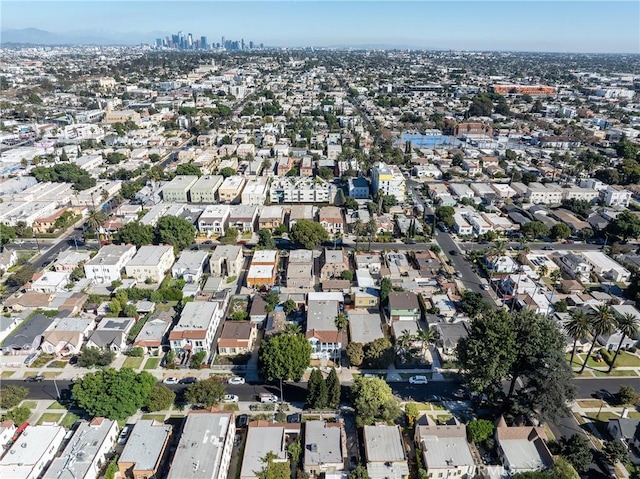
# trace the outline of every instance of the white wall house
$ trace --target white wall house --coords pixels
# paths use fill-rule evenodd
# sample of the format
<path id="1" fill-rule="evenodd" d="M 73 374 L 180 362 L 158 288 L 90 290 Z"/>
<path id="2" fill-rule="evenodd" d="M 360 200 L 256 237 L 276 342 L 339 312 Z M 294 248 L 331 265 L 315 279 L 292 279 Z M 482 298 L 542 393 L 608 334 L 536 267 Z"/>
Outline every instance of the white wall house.
<path id="1" fill-rule="evenodd" d="M 83 265 L 86 277 L 95 283 L 104 284 L 110 284 L 112 281 L 119 280 L 122 272 L 125 266 L 136 254 L 136 247 L 133 245 L 108 245 L 102 247 L 96 256 Z"/>

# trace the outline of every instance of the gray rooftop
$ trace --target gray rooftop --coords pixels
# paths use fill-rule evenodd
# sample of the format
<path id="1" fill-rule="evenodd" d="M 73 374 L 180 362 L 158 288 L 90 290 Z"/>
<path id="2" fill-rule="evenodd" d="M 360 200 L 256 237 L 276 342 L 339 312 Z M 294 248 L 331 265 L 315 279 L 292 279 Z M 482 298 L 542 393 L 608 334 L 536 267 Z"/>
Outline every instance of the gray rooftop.
<path id="1" fill-rule="evenodd" d="M 90 422 L 82 420 L 59 457 L 55 458 L 46 472 L 42 479 L 73 479 L 87 477 L 91 474 L 93 461 L 105 442 L 113 445 L 117 428 L 115 421 L 103 418 L 96 418 Z"/>
<path id="2" fill-rule="evenodd" d="M 225 441 L 233 415 L 229 413 L 192 413 L 187 416 L 182 433 L 167 479 L 182 479 L 191 477 L 198 478 L 217 478 L 219 474 L 218 468 L 220 464 Z"/>
<path id="3" fill-rule="evenodd" d="M 307 321 L 307 330 L 330 331 L 337 331 L 335 324 L 335 319 L 339 311 L 339 302 L 332 300 L 308 300 Z"/>
<path id="4" fill-rule="evenodd" d="M 257 478 L 256 472 L 262 471 L 263 466 L 262 459 L 270 452 L 274 453 L 279 459 L 285 459 L 287 456 L 284 443 L 285 437 L 284 427 L 277 426 L 255 427 L 249 427 L 244 450 L 244 455 L 240 475 L 240 479 L 252 479 Z"/>
<path id="5" fill-rule="evenodd" d="M 134 469 L 139 470 L 154 470 L 162 455 L 165 443 L 172 432 L 172 427 L 152 420 L 138 420 L 135 424 L 131 432 L 128 440 L 119 458 L 119 462 L 130 463 L 135 463 Z"/>
<path id="6" fill-rule="evenodd" d="M 374 426 L 369 425 L 364 427 L 364 438 L 367 462 L 384 462 L 405 461 L 405 456 L 401 433 L 398 426 L 378 425 Z"/>
<path id="7" fill-rule="evenodd" d="M 173 247 L 168 245 L 149 245 L 145 246 L 141 246 L 135 256 L 128 262 L 126 266 L 156 266 L 160 263 L 161 259 L 168 251 L 173 250 Z"/>
<path id="8" fill-rule="evenodd" d="M 2 345 L 5 350 L 8 348 L 21 349 L 26 345 L 31 346 L 38 336 L 42 336 L 46 329 L 51 325 L 53 320 L 42 314 L 37 314 L 25 321 L 15 329 L 6 337 L 2 343 Z"/>
<path id="9" fill-rule="evenodd" d="M 293 250 L 289 252 L 289 257 L 288 264 L 303 263 L 313 263 L 313 251 L 304 249 L 296 249 L 298 250 Z"/>
<path id="10" fill-rule="evenodd" d="M 459 466 L 472 466 L 474 463 L 466 438 L 466 429 L 464 425 L 454 425 L 452 426 L 418 426 L 418 434 L 424 445 L 424 455 L 426 459 L 426 465 L 428 469 L 441 469 Z"/>
<path id="11" fill-rule="evenodd" d="M 343 452 L 341 446 L 341 427 L 337 425 L 328 426 L 325 421 L 316 420 L 305 422 L 305 439 L 304 462 L 305 466 L 311 465 L 334 464 L 343 462 Z"/>
<path id="12" fill-rule="evenodd" d="M 367 344 L 385 336 L 382 331 L 380 314 L 376 312 L 371 312 L 367 310 L 359 309 L 355 309 L 348 312 L 350 335 L 351 341 L 363 344 Z"/>
<path id="13" fill-rule="evenodd" d="M 120 260 L 130 249 L 136 247 L 132 245 L 106 245 L 101 248 L 96 256 L 86 263 L 86 265 L 98 265 L 102 264 L 109 265 L 116 265 Z"/>
<path id="14" fill-rule="evenodd" d="M 192 272 L 195 273 L 201 269 L 208 257 L 208 251 L 205 250 L 197 251 L 184 250 L 180 255 L 178 259 L 171 269 L 181 274 Z"/>
<path id="15" fill-rule="evenodd" d="M 215 248 L 210 259 L 211 262 L 218 261 L 221 259 L 225 259 L 234 260 L 238 257 L 238 255 L 242 250 L 242 246 L 232 245 L 220 245 Z"/>
<path id="16" fill-rule="evenodd" d="M 159 341 L 161 342 L 169 327 L 171 322 L 158 318 L 156 318 L 146 322 L 135 339 L 135 342 L 150 341 Z"/>

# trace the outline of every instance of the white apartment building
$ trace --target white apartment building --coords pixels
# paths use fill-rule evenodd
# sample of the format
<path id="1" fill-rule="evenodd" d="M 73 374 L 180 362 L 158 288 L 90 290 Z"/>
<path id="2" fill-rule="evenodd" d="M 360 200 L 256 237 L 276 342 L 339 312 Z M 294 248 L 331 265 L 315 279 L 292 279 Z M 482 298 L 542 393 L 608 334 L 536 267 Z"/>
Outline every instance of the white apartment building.
<path id="1" fill-rule="evenodd" d="M 481 235 L 493 230 L 492 225 L 488 222 L 478 213 L 469 213 L 464 216 L 473 228 L 475 234 Z"/>
<path id="2" fill-rule="evenodd" d="M 254 177 L 256 178 L 247 182 L 241 196 L 241 204 L 255 206 L 262 205 L 265 203 L 269 190 L 268 179 L 265 177 Z"/>
<path id="3" fill-rule="evenodd" d="M 168 337 L 171 348 L 178 354 L 188 350 L 194 353 L 201 351 L 205 351 L 208 355 L 211 351 L 211 345 L 224 312 L 220 307 L 219 302 L 205 302 L 200 301 L 187 303 L 183 309 L 178 322 L 173 328 Z"/>
<path id="4" fill-rule="evenodd" d="M 457 234 L 465 236 L 465 235 L 469 235 L 473 234 L 473 228 L 469 223 L 460 213 L 456 212 L 453 216 L 454 222 L 454 229 Z"/>
<path id="5" fill-rule="evenodd" d="M 177 261 L 172 268 L 172 277 L 175 279 L 182 278 L 188 283 L 198 283 L 202 276 L 208 259 L 208 251 L 195 251 L 185 250 L 180 255 Z"/>
<path id="6" fill-rule="evenodd" d="M 198 229 L 201 233 L 209 235 L 224 235 L 229 223 L 229 219 L 231 212 L 231 206 L 223 204 L 219 204 L 217 205 L 208 205 L 198 219 Z"/>
<path id="7" fill-rule="evenodd" d="M 335 186 L 321 178 L 297 177 L 278 177 L 273 179 L 270 189 L 270 198 L 272 204 L 285 203 L 333 203 L 337 190 Z"/>
<path id="8" fill-rule="evenodd" d="M 28 425 L 18 439 L 4 455 L 0 461 L 0 477 L 4 479 L 39 479 L 49 463 L 55 456 L 65 437 L 66 431 L 62 426 L 50 425 L 38 425 L 34 426 Z"/>
<path id="9" fill-rule="evenodd" d="M 598 198 L 600 194 L 597 190 L 584 188 L 576 186 L 569 188 L 564 188 L 563 190 L 564 198 L 569 200 L 572 199 L 588 201 L 590 202 Z"/>
<path id="10" fill-rule="evenodd" d="M 136 254 L 125 266 L 126 274 L 140 282 L 144 282 L 150 278 L 155 283 L 161 283 L 165 275 L 171 268 L 175 260 L 175 258 L 173 246 L 167 245 L 162 245 L 156 246 L 148 245 L 140 248 Z"/>
<path id="11" fill-rule="evenodd" d="M 544 185 L 540 183 L 534 182 L 529 184 L 525 196 L 529 199 L 532 204 L 557 204 L 561 203 L 563 193 L 562 189 L 554 185 Z"/>
<path id="12" fill-rule="evenodd" d="M 83 265 L 86 277 L 96 283 L 105 284 L 109 284 L 113 281 L 120 280 L 122 272 L 126 264 L 136 255 L 136 247 L 133 245 L 106 245 L 101 248 L 96 256 Z"/>
<path id="13" fill-rule="evenodd" d="M 622 266 L 605 254 L 599 251 L 582 251 L 581 254 L 582 258 L 588 263 L 592 270 L 602 281 L 625 282 L 629 282 L 631 277 L 631 272 L 626 268 Z"/>
<path id="14" fill-rule="evenodd" d="M 183 479 L 189 477 L 194 477 L 200 479 L 218 479 L 227 477 L 235 438 L 235 423 L 233 413 L 214 413 L 206 411 L 191 411 L 187 416 L 177 448 L 166 479 Z"/>
<path id="15" fill-rule="evenodd" d="M 497 195 L 504 199 L 512 197 L 516 195 L 516 191 L 507 184 L 495 183 L 490 183 L 491 188 L 495 191 Z"/>
<path id="16" fill-rule="evenodd" d="M 382 194 L 395 196 L 398 202 L 401 203 L 405 200 L 406 190 L 406 181 L 399 168 L 394 165 L 387 165 L 383 163 L 378 163 L 371 169 L 372 189 L 374 195 L 380 191 Z"/>
<path id="17" fill-rule="evenodd" d="M 625 190 L 623 186 L 617 185 L 610 185 L 601 192 L 601 197 L 605 205 L 613 207 L 623 207 L 628 208 L 632 195 L 631 191 Z"/>
<path id="18" fill-rule="evenodd" d="M 193 203 L 214 203 L 217 198 L 217 193 L 219 188 L 223 182 L 223 177 L 220 175 L 207 175 L 199 178 L 191 187 L 189 191 L 190 195 L 190 201 Z"/>

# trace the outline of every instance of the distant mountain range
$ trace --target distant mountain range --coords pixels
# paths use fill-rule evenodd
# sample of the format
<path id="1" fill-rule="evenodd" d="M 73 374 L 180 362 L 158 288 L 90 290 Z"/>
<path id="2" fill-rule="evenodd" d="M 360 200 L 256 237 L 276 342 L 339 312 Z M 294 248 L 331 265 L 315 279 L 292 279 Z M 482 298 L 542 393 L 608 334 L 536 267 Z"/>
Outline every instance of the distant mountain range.
<path id="1" fill-rule="evenodd" d="M 61 33 L 56 33 L 34 28 L 27 28 L 23 29 L 9 29 L 0 31 L 0 44 L 22 44 L 45 45 L 131 45 L 143 43 L 152 43 L 158 37 L 163 37 L 168 34 L 165 32 L 151 32 L 143 33 L 137 32 L 117 33 L 98 31 L 77 31 Z"/>

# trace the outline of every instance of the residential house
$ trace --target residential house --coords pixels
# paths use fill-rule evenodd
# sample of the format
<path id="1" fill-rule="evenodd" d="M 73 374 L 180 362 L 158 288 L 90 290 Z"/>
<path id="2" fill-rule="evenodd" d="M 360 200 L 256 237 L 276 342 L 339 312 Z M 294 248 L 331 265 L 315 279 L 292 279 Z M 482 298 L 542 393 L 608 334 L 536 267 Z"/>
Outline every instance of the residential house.
<path id="1" fill-rule="evenodd" d="M 252 352 L 257 336 L 257 329 L 256 324 L 252 321 L 225 321 L 218 342 L 218 354 L 223 355 L 234 355 L 249 354 Z"/>
<path id="2" fill-rule="evenodd" d="M 454 226 L 454 230 L 458 235 L 465 236 L 473 234 L 473 227 L 469 223 L 464 216 L 457 212 L 453 214 Z"/>
<path id="3" fill-rule="evenodd" d="M 146 354 L 160 353 L 162 350 L 162 346 L 166 344 L 167 334 L 172 323 L 171 313 L 167 315 L 160 313 L 158 317 L 153 317 L 146 321 L 142 328 L 134 340 L 133 346 L 143 348 Z"/>
<path id="4" fill-rule="evenodd" d="M 229 226 L 235 227 L 240 234 L 247 233 L 252 233 L 256 231 L 258 215 L 258 206 L 252 205 L 236 205 L 232 207 L 229 217 Z"/>
<path id="5" fill-rule="evenodd" d="M 274 461 L 288 463 L 288 454 L 286 449 L 287 443 L 287 428 L 291 426 L 299 426 L 298 424 L 294 425 L 284 425 L 275 423 L 262 423 L 258 422 L 249 424 L 244 449 L 240 474 L 240 479 L 258 479 L 258 474 L 264 466 L 263 460 L 268 454 L 272 455 Z"/>
<path id="6" fill-rule="evenodd" d="M 173 429 L 171 425 L 160 423 L 154 420 L 138 419 L 133 426 L 127 441 L 117 461 L 120 477 L 128 479 L 141 479 L 158 477 L 161 473 L 169 451 L 169 442 Z"/>
<path id="7" fill-rule="evenodd" d="M 299 175 L 302 177 L 309 177 L 313 176 L 313 161 L 312 157 L 308 156 L 303 156 L 300 166 L 299 171 Z"/>
<path id="8" fill-rule="evenodd" d="M 350 340 L 357 343 L 366 344 L 384 337 L 379 311 L 364 309 L 352 309 L 347 312 L 349 323 Z"/>
<path id="9" fill-rule="evenodd" d="M 191 188 L 195 185 L 198 180 L 198 177 L 194 175 L 177 175 L 168 183 L 162 188 L 162 197 L 165 202 L 183 203 L 187 203 L 189 200 L 188 194 Z"/>
<path id="10" fill-rule="evenodd" d="M 498 454 L 504 468 L 511 474 L 548 469 L 553 466 L 553 457 L 546 444 L 546 435 L 543 429 L 530 426 L 508 426 L 502 416 L 496 425 L 495 438 Z"/>
<path id="11" fill-rule="evenodd" d="M 43 474 L 48 464 L 53 460 L 67 433 L 64 427 L 55 425 L 28 425 L 23 429 L 22 433 L 0 460 L 0 477 L 8 479 L 39 479 Z"/>
<path id="12" fill-rule="evenodd" d="M 335 324 L 335 319 L 339 313 L 339 301 L 333 300 L 315 300 L 309 299 L 307 310 L 307 327 L 306 336 L 312 347 L 312 358 L 314 359 L 339 357 L 342 351 L 343 334 L 337 328 Z"/>
<path id="13" fill-rule="evenodd" d="M 221 175 L 203 175 L 190 187 L 190 201 L 193 203 L 213 203 L 217 201 L 217 194 L 218 190 L 222 184 L 224 179 Z"/>
<path id="14" fill-rule="evenodd" d="M 467 435 L 465 426 L 454 419 L 455 424 L 437 425 L 431 423 L 427 416 L 428 425 L 419 425 L 415 427 L 415 442 L 421 446 L 423 463 L 429 477 L 447 479 L 470 479 L 475 477 L 476 466 L 467 440 Z"/>
<path id="15" fill-rule="evenodd" d="M 122 271 L 124 270 L 125 266 L 136 254 L 136 247 L 133 245 L 106 245 L 101 248 L 96 255 L 83 266 L 86 277 L 95 283 L 104 284 L 110 284 L 114 281 L 120 280 Z"/>
<path id="16" fill-rule="evenodd" d="M 354 308 L 377 308 L 380 301 L 380 292 L 377 288 L 365 286 L 361 287 L 352 287 L 350 291 L 351 297 L 351 303 Z"/>
<path id="17" fill-rule="evenodd" d="M 108 461 L 110 452 L 113 448 L 118 436 L 118 421 L 97 417 L 90 421 L 82 420 L 75 429 L 73 434 L 62 451 L 53 461 L 42 478 L 47 479 L 61 479 L 67 477 L 77 479 L 93 479 L 99 476 L 102 468 Z"/>
<path id="18" fill-rule="evenodd" d="M 599 251 L 582 251 L 581 254 L 582 257 L 590 267 L 592 272 L 603 282 L 607 281 L 628 283 L 631 278 L 631 272 L 626 268 L 622 266 L 605 254 Z"/>
<path id="19" fill-rule="evenodd" d="M 196 477 L 200 479 L 219 479 L 227 477 L 235 438 L 235 423 L 233 413 L 212 412 L 204 411 L 191 411 L 186 417 L 178 445 L 176 450 L 167 475 L 167 479 L 184 479 L 188 477 Z"/>
<path id="20" fill-rule="evenodd" d="M 437 345 L 441 350 L 444 356 L 454 357 L 456 353 L 458 344 L 460 340 L 468 336 L 468 323 L 465 321 L 458 321 L 460 322 L 451 323 L 437 322 L 429 325 L 438 335 Z"/>
<path id="21" fill-rule="evenodd" d="M 182 279 L 187 283 L 199 283 L 200 279 L 201 279 L 209 256 L 208 251 L 196 251 L 184 250 L 172 268 L 172 277 L 175 279 Z"/>
<path id="22" fill-rule="evenodd" d="M 203 351 L 210 355 L 213 340 L 221 319 L 224 313 L 217 302 L 190 302 L 185 305 L 181 313 L 177 323 L 170 332 L 168 337 L 170 346 L 178 355 L 187 354 L 191 354 Z"/>
<path id="23" fill-rule="evenodd" d="M 87 252 L 82 252 L 70 250 L 60 253 L 57 259 L 54 264 L 54 268 L 56 272 L 66 272 L 70 273 L 77 267 L 81 264 L 87 261 L 91 258 L 90 254 Z"/>
<path id="24" fill-rule="evenodd" d="M 224 180 L 224 181 L 218 190 L 219 199 L 221 203 L 236 204 L 241 201 L 241 196 L 246 180 L 243 176 L 230 176 Z"/>
<path id="25" fill-rule="evenodd" d="M 289 207 L 288 224 L 289 228 L 292 228 L 299 220 L 304 219 L 312 221 L 315 221 L 317 214 L 317 207 L 310 205 L 292 205 Z"/>
<path id="26" fill-rule="evenodd" d="M 405 452 L 402 434 L 399 426 L 395 425 L 391 426 L 387 425 L 365 425 L 363 429 L 363 435 L 365 456 L 367 472 L 370 479 L 408 479 L 410 472 Z"/>
<path id="27" fill-rule="evenodd" d="M 303 468 L 306 473 L 315 477 L 320 477 L 321 474 L 329 475 L 341 472 L 346 469 L 348 458 L 348 454 L 346 446 L 346 436 L 342 422 L 335 423 L 331 423 L 321 420 L 314 420 L 305 422 L 305 428 Z"/>
<path id="28" fill-rule="evenodd" d="M 66 317 L 62 318 L 55 318 L 52 324 L 44 333 L 41 347 L 42 351 L 48 354 L 55 354 L 61 356 L 75 355 L 80 353 L 81 348 L 85 339 L 94 328 L 96 324 L 93 317 Z"/>
<path id="29" fill-rule="evenodd" d="M 280 157 L 278 160 L 277 168 L 276 172 L 278 176 L 285 176 L 293 167 L 295 161 L 293 157 Z"/>
<path id="30" fill-rule="evenodd" d="M 632 197 L 632 192 L 619 185 L 608 185 L 605 189 L 600 192 L 601 198 L 606 206 L 615 207 L 619 207 L 628 208 Z"/>
<path id="31" fill-rule="evenodd" d="M 330 206 L 326 206 L 319 209 L 319 221 L 320 223 L 330 235 L 340 235 L 344 233 L 344 226 L 345 222 L 343 216 L 341 207 Z"/>
<path id="32" fill-rule="evenodd" d="M 171 268 L 175 260 L 174 250 L 173 246 L 167 245 L 150 245 L 146 246 L 141 246 L 135 256 L 126 264 L 125 269 L 127 276 L 134 278 L 139 282 L 144 282 L 149 279 L 156 283 L 161 283 L 167 273 Z"/>
<path id="33" fill-rule="evenodd" d="M 406 291 L 404 292 L 390 292 L 388 298 L 388 304 L 389 314 L 391 321 L 418 321 L 421 317 L 421 311 L 417 295 L 415 293 Z"/>
<path id="34" fill-rule="evenodd" d="M 334 279 L 340 277 L 344 271 L 350 270 L 349 259 L 346 250 L 332 250 L 325 248 L 322 255 L 320 276 L 321 280 Z"/>
<path id="35" fill-rule="evenodd" d="M 258 294 L 255 294 L 251 302 L 251 306 L 249 312 L 249 319 L 252 323 L 260 325 L 264 323 L 267 318 L 267 304 L 262 295 Z"/>
<path id="36" fill-rule="evenodd" d="M 12 330 L 2 342 L 2 352 L 5 354 L 20 355 L 28 355 L 34 353 L 40 348 L 45 332 L 51 325 L 51 319 L 40 312 L 32 316 L 28 316 L 21 324 L 20 327 Z"/>
<path id="37" fill-rule="evenodd" d="M 558 264 L 562 272 L 566 274 L 572 278 L 584 283 L 590 282 L 591 265 L 586 261 L 582 255 L 571 252 L 569 252 L 563 255 L 557 255 L 553 257 L 554 261 Z"/>
<path id="38" fill-rule="evenodd" d="M 54 293 L 64 291 L 66 286 L 71 281 L 69 272 L 57 272 L 45 270 L 43 272 L 35 273 L 29 289 L 31 291 L 43 293 Z"/>
<path id="39" fill-rule="evenodd" d="M 135 322 L 135 318 L 103 318 L 98 324 L 96 328 L 91 334 L 86 342 L 86 346 L 101 349 L 109 349 L 116 353 L 124 352 L 127 348 L 127 338 L 129 333 Z"/>
<path id="40" fill-rule="evenodd" d="M 282 332 L 287 321 L 286 315 L 280 307 L 269 313 L 268 312 L 266 323 L 264 329 L 264 338 L 267 339 L 273 336 Z"/>
<path id="41" fill-rule="evenodd" d="M 276 205 L 270 206 L 265 206 L 260 213 L 259 218 L 259 229 L 267 229 L 272 232 L 281 226 L 284 222 L 285 215 L 285 211 L 283 207 Z"/>
<path id="42" fill-rule="evenodd" d="M 62 217 L 65 212 L 70 210 L 67 208 L 59 208 L 52 213 L 38 218 L 33 221 L 32 226 L 34 233 L 41 234 L 53 233 L 57 229 L 56 224 L 57 220 Z"/>
<path id="43" fill-rule="evenodd" d="M 631 457 L 637 457 L 638 446 L 640 443 L 640 419 L 628 417 L 628 410 L 624 409 L 622 413 L 622 417 L 610 419 L 607 425 L 607 430 L 610 436 L 615 440 L 619 440 L 626 446 L 629 451 L 634 453 Z"/>
<path id="44" fill-rule="evenodd" d="M 13 266 L 17 263 L 18 259 L 18 255 L 16 250 L 11 250 L 1 247 L 0 256 L 0 274 L 4 274 Z"/>
<path id="45" fill-rule="evenodd" d="M 208 205 L 199 217 L 198 220 L 198 230 L 202 233 L 208 236 L 215 235 L 221 236 L 224 235 L 229 225 L 229 220 L 231 212 L 231 209 L 229 205 L 219 204 Z"/>
<path id="46" fill-rule="evenodd" d="M 242 246 L 232 245 L 219 245 L 213 252 L 209 262 L 211 275 L 220 277 L 233 276 L 238 276 L 242 269 L 244 262 L 244 258 L 242 250 Z"/>

